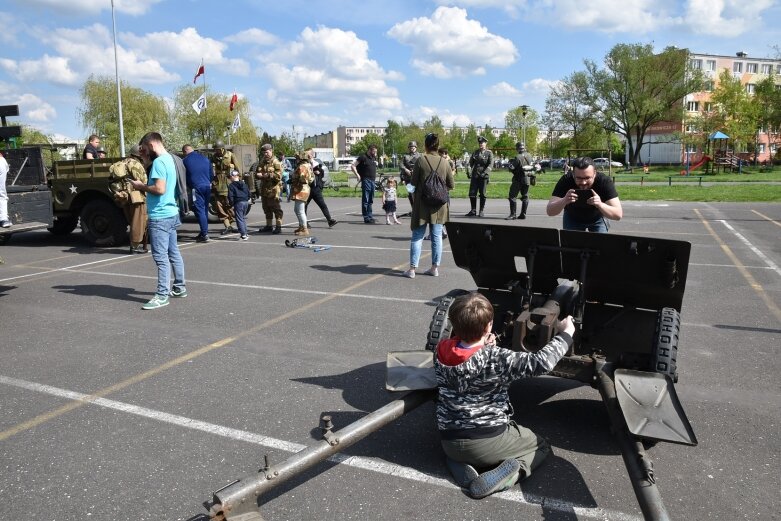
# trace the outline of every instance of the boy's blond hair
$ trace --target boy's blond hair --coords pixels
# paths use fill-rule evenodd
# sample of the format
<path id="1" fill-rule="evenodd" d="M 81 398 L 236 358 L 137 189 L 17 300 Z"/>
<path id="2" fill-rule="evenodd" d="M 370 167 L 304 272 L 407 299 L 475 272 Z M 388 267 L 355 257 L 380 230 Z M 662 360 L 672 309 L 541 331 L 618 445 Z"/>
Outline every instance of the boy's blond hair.
<path id="1" fill-rule="evenodd" d="M 493 319 L 494 313 L 492 305 L 486 297 L 479 293 L 474 292 L 455 298 L 447 314 L 452 325 L 453 334 L 466 342 L 473 342 L 482 338 L 488 325 Z"/>

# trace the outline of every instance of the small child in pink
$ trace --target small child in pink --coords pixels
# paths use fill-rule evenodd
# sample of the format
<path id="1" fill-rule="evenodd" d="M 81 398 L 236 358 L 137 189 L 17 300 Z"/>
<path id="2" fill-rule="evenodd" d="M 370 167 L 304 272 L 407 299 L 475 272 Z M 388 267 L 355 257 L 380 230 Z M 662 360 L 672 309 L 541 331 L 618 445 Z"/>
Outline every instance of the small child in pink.
<path id="1" fill-rule="evenodd" d="M 387 182 L 383 190 L 382 197 L 382 207 L 386 213 L 386 224 L 390 225 L 393 224 L 401 224 L 396 215 L 397 207 L 396 209 L 397 187 L 397 183 L 395 179 L 389 179 Z"/>

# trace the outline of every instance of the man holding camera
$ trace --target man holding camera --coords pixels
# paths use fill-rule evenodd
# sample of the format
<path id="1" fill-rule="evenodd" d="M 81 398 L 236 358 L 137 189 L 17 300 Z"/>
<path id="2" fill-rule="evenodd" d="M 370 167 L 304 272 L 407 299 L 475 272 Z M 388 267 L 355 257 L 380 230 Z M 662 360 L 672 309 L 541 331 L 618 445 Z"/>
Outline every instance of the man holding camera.
<path id="1" fill-rule="evenodd" d="M 560 178 L 555 187 L 546 209 L 547 215 L 556 216 L 563 211 L 563 229 L 606 233 L 608 229 L 608 220 L 620 220 L 623 215 L 622 207 L 616 190 L 613 181 L 606 175 L 596 171 L 593 161 L 590 157 L 578 157 L 571 162 L 572 170 Z"/>

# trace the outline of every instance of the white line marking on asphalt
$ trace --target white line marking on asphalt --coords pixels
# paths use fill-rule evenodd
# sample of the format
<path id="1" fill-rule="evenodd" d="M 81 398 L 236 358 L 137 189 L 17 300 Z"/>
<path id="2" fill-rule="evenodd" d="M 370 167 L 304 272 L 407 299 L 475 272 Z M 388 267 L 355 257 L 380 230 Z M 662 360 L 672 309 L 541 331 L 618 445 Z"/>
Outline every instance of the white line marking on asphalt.
<path id="1" fill-rule="evenodd" d="M 72 266 L 60 268 L 55 268 L 34 273 L 1 279 L 0 278 L 0 282 L 4 282 L 18 279 L 47 274 L 62 271 L 66 271 L 74 269 L 101 263 L 115 260 L 130 256 L 130 255 L 123 256 L 113 257 L 87 263 L 80 264 Z"/>
<path id="2" fill-rule="evenodd" d="M 767 264 L 769 268 L 773 270 L 779 275 L 781 275 L 781 269 L 769 258 L 760 250 L 756 247 L 741 234 L 732 227 L 729 223 L 724 220 L 717 220 L 721 223 L 727 228 L 744 244 L 748 247 L 759 257 Z"/>
<path id="3" fill-rule="evenodd" d="M 715 267 L 731 268 L 735 270 L 736 266 L 732 264 L 720 264 L 698 263 L 689 263 L 689 266 Z M 744 266 L 745 268 L 750 269 L 767 270 L 773 268 L 766 266 Z"/>
<path id="4" fill-rule="evenodd" d="M 308 446 L 189 418 L 104 398 L 95 398 L 89 399 L 89 395 L 46 385 L 0 375 L 0 383 L 19 388 L 72 400 L 85 401 L 106 408 L 235 440 L 246 442 L 292 453 L 296 453 L 307 448 Z M 575 514 L 586 518 L 625 521 L 642 521 L 639 517 L 621 512 L 598 508 L 586 508 L 564 501 L 534 494 L 525 494 L 520 490 L 512 490 L 496 494 L 493 496 L 511 501 Z M 339 453 L 327 459 L 328 461 L 378 473 L 452 489 L 460 488 L 443 477 L 428 475 L 415 469 L 389 463 L 373 458 L 346 455 Z"/>

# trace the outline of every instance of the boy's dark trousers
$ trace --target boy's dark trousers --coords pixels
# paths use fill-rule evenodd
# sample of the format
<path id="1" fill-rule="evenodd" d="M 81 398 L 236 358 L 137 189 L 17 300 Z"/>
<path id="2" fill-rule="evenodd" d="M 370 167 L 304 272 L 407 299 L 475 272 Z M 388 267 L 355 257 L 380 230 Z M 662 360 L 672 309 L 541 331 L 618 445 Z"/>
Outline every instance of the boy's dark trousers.
<path id="1" fill-rule="evenodd" d="M 247 211 L 248 201 L 245 200 L 241 201 L 236 201 L 234 205 L 234 209 L 236 220 L 237 225 L 240 235 L 247 235 L 246 220 L 245 216 Z"/>

